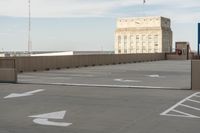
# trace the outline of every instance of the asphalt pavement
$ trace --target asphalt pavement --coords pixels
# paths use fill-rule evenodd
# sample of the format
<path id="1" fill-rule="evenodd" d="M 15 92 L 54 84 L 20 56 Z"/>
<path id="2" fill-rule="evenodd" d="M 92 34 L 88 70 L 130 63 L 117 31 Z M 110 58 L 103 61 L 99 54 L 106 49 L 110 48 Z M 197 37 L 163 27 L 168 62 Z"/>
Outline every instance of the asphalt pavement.
<path id="1" fill-rule="evenodd" d="M 55 70 L 42 72 L 26 73 L 19 74 L 19 84 L 0 84 L 0 133 L 196 133 L 200 131 L 199 123 L 200 121 L 200 92 L 190 90 L 190 61 L 160 61 L 154 62 L 114 65 L 71 69 Z"/>
<path id="2" fill-rule="evenodd" d="M 75 86 L 79 85 L 86 86 L 104 86 L 111 87 L 109 86 L 120 87 L 145 88 L 152 88 L 152 89 L 156 88 L 177 89 L 190 89 L 191 83 L 191 61 L 159 61 L 155 62 L 151 62 L 139 63 L 127 64 L 115 65 L 101 66 L 81 68 L 71 69 L 56 70 L 33 73 L 23 73 L 18 76 L 20 83 L 52 84 L 75 85 Z"/>

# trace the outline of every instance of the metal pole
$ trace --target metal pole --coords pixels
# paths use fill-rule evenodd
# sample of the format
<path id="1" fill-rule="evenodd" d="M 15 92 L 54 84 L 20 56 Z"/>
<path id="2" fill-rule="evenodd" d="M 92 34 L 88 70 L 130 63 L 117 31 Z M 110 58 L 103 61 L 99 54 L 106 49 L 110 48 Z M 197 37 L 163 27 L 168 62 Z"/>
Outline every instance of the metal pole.
<path id="1" fill-rule="evenodd" d="M 31 42 L 32 44 L 31 39 L 31 0 L 28 0 L 29 14 L 29 21 L 28 34 L 28 53 L 31 53 L 31 46 L 32 48 L 31 44 L 32 46 Z"/>
<path id="2" fill-rule="evenodd" d="M 146 0 L 143 0 L 143 6 L 146 2 Z"/>
<path id="3" fill-rule="evenodd" d="M 199 57 L 199 51 L 200 39 L 200 23 L 198 23 L 198 40 L 197 51 Z"/>

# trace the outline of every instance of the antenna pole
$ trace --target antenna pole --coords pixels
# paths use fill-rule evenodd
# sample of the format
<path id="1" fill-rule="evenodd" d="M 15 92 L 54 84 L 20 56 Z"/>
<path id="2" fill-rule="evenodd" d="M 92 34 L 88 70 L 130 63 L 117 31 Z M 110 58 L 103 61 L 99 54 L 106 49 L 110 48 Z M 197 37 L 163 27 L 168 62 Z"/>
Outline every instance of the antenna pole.
<path id="1" fill-rule="evenodd" d="M 146 2 L 146 0 L 143 0 L 143 6 Z"/>
<path id="2" fill-rule="evenodd" d="M 145 8 L 146 0 L 143 0 L 143 4 L 142 11 L 143 15 L 146 16 L 145 12 Z"/>
<path id="3" fill-rule="evenodd" d="M 28 0 L 29 14 L 29 23 L 28 27 L 29 25 L 28 30 L 28 53 L 31 53 L 32 42 L 31 39 L 31 0 Z"/>
<path id="4" fill-rule="evenodd" d="M 198 40 L 197 53 L 199 57 L 200 54 L 200 23 L 198 23 Z"/>

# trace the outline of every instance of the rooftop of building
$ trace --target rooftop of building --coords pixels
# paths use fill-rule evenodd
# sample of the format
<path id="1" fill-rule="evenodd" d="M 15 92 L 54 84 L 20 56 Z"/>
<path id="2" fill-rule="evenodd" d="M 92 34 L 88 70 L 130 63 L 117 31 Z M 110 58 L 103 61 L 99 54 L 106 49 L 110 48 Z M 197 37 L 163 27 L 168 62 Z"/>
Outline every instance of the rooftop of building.
<path id="1" fill-rule="evenodd" d="M 117 21 L 117 28 L 123 28 L 121 29 L 126 28 L 157 28 L 155 27 L 160 28 L 160 27 L 170 29 L 171 25 L 171 22 L 169 18 L 167 18 L 160 16 L 145 16 L 143 17 L 132 17 L 118 18 Z"/>
<path id="2" fill-rule="evenodd" d="M 123 17 L 116 19 L 120 21 L 121 20 L 132 20 L 145 19 L 166 19 L 170 20 L 171 19 L 166 17 L 160 16 L 142 16 L 138 17 Z"/>

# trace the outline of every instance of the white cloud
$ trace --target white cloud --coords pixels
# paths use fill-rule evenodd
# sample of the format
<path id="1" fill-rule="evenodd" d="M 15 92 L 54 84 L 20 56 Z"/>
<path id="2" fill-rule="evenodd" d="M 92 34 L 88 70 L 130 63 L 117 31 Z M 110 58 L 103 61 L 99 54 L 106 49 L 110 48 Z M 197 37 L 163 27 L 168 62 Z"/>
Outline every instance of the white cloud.
<path id="1" fill-rule="evenodd" d="M 115 8 L 122 7 L 139 3 L 137 0 L 134 1 L 130 0 L 32 0 L 31 3 L 32 13 L 33 17 L 66 17 L 87 16 L 99 16 L 104 15 L 109 11 Z M 5 16 L 13 16 L 24 17 L 28 16 L 28 0 L 9 0 L 3 1 L 5 0 L 0 0 L 0 15 Z"/>
<path id="2" fill-rule="evenodd" d="M 133 9 L 139 6 L 141 7 L 143 0 L 31 0 L 31 4 L 32 14 L 33 17 L 98 17 L 105 16 L 109 17 L 112 16 L 116 17 L 123 16 L 137 15 L 137 12 L 129 12 L 123 13 L 115 12 L 117 9 L 124 10 L 124 8 L 132 6 Z M 200 3 L 199 0 L 169 0 L 165 1 L 161 0 L 147 0 L 146 7 L 150 8 L 152 9 L 148 10 L 144 9 L 145 14 L 150 15 L 161 15 L 169 17 L 177 21 L 184 21 L 193 20 L 198 21 L 198 18 L 200 18 Z M 24 17 L 28 17 L 28 0 L 0 0 L 0 16 L 7 16 Z M 190 10 L 194 8 L 199 10 Z M 154 9 L 155 5 L 157 7 Z"/>
<path id="3" fill-rule="evenodd" d="M 9 34 L 5 32 L 0 32 L 0 36 L 7 36 Z"/>

